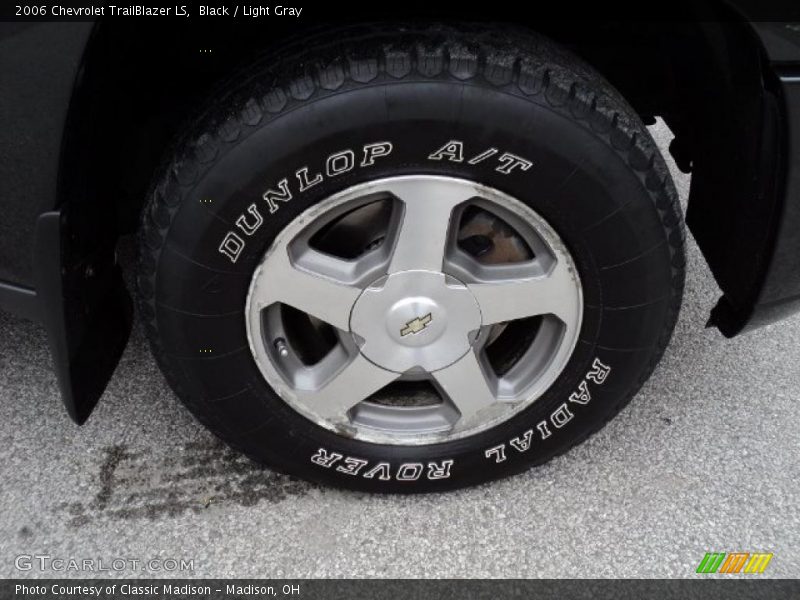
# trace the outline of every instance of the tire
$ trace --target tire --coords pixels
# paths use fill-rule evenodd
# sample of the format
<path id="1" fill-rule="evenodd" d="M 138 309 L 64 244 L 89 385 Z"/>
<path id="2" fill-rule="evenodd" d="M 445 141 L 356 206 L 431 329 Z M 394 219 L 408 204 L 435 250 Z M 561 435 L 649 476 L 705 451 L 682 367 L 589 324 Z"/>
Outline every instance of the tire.
<path id="1" fill-rule="evenodd" d="M 473 28 L 427 27 L 401 31 L 349 30 L 302 41 L 302 47 L 253 65 L 226 87 L 184 135 L 154 183 L 143 218 L 138 281 L 141 312 L 154 355 L 173 390 L 199 421 L 232 447 L 274 469 L 324 484 L 377 492 L 424 492 L 451 489 L 504 477 L 542 463 L 585 440 L 621 410 L 651 374 L 669 341 L 679 311 L 684 281 L 683 224 L 677 194 L 659 151 L 638 116 L 611 85 L 589 66 L 547 40 L 527 32 Z M 256 355 L 247 309 L 255 273 L 285 232 L 313 217 L 337 193 L 379 180 L 403 176 L 474 182 L 517 200 L 556 232 L 579 277 L 581 306 L 574 347 L 546 390 L 509 417 L 461 437 L 409 437 L 414 443 L 395 443 L 362 435 L 363 430 L 324 426 L 303 414 L 270 384 Z M 269 293 L 285 293 L 277 283 Z"/>

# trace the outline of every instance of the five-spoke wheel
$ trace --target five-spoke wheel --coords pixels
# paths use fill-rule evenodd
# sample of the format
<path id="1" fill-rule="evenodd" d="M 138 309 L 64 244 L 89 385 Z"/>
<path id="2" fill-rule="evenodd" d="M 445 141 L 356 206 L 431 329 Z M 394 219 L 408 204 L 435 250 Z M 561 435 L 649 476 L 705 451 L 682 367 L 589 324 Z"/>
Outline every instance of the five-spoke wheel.
<path id="1" fill-rule="evenodd" d="M 463 179 L 424 175 L 395 177 L 358 185 L 332 196 L 299 217 L 279 235 L 254 273 L 247 302 L 246 317 L 250 346 L 263 375 L 287 402 L 315 423 L 360 439 L 401 444 L 417 444 L 457 438 L 491 427 L 529 405 L 554 381 L 568 360 L 579 333 L 582 313 L 581 285 L 571 257 L 553 229 L 529 207 L 503 193 Z"/>

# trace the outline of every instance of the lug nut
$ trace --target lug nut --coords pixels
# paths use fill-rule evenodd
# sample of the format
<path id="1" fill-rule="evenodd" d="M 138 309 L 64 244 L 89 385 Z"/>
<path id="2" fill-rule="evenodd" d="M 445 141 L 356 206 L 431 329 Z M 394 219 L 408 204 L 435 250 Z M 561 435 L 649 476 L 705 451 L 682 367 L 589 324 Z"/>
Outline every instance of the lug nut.
<path id="1" fill-rule="evenodd" d="M 283 358 L 287 357 L 289 355 L 289 351 L 288 347 L 284 338 L 277 338 L 274 343 L 274 346 L 279 356 Z"/>

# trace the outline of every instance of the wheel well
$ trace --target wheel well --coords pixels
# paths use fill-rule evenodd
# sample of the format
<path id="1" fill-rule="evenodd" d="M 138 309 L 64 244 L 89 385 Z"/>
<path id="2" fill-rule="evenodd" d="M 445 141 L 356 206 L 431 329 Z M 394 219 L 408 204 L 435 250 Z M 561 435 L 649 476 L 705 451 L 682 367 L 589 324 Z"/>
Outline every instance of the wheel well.
<path id="1" fill-rule="evenodd" d="M 758 281 L 771 240 L 770 220 L 773 211 L 753 206 L 753 200 L 771 192 L 762 188 L 763 152 L 764 96 L 772 84 L 766 71 L 761 44 L 751 27 L 717 1 L 678 3 L 692 19 L 637 23 L 629 20 L 530 23 L 526 26 L 551 37 L 589 62 L 617 87 L 647 123 L 661 115 L 676 135 L 671 150 L 681 168 L 693 171 L 688 221 L 723 290 L 734 304 L 744 306 Z M 96 223 L 98 205 L 115 221 L 117 234 L 134 230 L 153 172 L 183 127 L 222 80 L 228 79 L 236 67 L 308 33 L 320 25 L 282 27 L 278 19 L 255 25 L 213 20 L 213 24 L 153 26 L 143 38 L 142 30 L 124 22 L 99 22 L 87 49 L 72 106 L 63 149 L 59 201 L 82 205 L 74 214 L 91 214 Z M 761 229 L 749 227 L 744 270 L 730 259 L 729 241 L 742 233 L 741 213 L 760 221 Z"/>

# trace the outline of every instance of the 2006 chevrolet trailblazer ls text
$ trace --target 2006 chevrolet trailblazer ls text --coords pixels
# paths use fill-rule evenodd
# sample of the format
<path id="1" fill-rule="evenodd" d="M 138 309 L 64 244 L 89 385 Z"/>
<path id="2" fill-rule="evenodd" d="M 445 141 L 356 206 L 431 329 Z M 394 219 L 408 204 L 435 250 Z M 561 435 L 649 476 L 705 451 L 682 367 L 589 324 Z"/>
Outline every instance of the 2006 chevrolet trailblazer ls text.
<path id="1" fill-rule="evenodd" d="M 366 11 L 348 20 L 128 20 L 103 17 L 93 22 L 8 22 L 0 24 L 0 215 L 0 307 L 44 323 L 65 408 L 78 424 L 87 419 L 111 376 L 129 337 L 134 307 L 115 256 L 119 236 L 137 231 L 139 253 L 134 296 L 156 360 L 176 394 L 200 421 L 234 448 L 276 469 L 320 482 L 370 491 L 436 491 L 483 482 L 540 464 L 587 438 L 625 406 L 656 367 L 675 325 L 684 286 L 684 224 L 673 181 L 645 125 L 660 116 L 675 134 L 670 150 L 681 170 L 692 173 L 687 221 L 723 293 L 708 322 L 729 337 L 785 317 L 800 309 L 800 23 L 757 23 L 739 1 L 672 2 L 685 18 L 660 20 L 557 20 L 486 24 L 469 18 L 463 7 L 409 5 L 402 25 Z"/>

